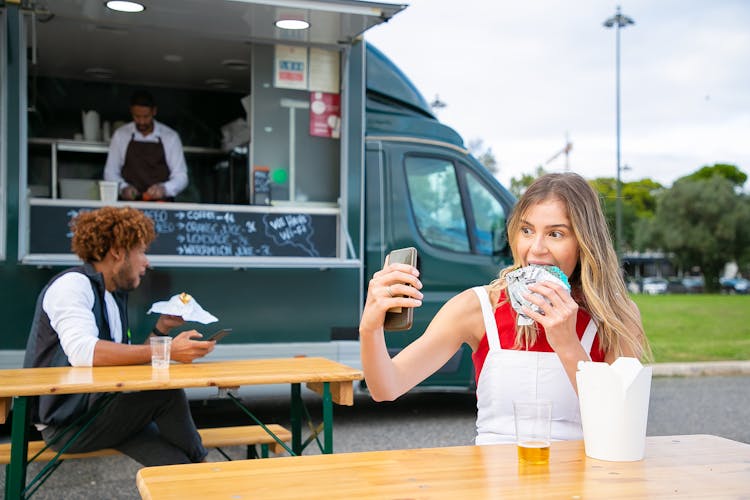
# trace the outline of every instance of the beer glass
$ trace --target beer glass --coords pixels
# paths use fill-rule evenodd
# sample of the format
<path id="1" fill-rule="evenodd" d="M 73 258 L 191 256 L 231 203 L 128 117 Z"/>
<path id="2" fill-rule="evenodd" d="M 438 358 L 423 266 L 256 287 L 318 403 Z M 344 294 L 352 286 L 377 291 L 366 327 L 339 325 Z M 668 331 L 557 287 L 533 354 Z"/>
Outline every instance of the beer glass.
<path id="1" fill-rule="evenodd" d="M 517 445 L 519 461 L 529 464 L 545 464 L 549 463 L 552 401 L 547 400 L 535 400 L 531 401 L 513 401 Z"/>

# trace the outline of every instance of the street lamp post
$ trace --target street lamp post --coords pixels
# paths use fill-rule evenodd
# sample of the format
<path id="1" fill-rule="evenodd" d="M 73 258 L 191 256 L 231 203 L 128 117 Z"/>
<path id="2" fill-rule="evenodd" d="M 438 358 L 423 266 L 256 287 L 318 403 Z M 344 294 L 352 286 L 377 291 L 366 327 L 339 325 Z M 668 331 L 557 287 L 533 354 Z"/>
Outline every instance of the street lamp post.
<path id="1" fill-rule="evenodd" d="M 603 24 L 606 28 L 615 28 L 616 36 L 616 165 L 617 169 L 616 186 L 616 198 L 615 245 L 618 257 L 622 259 L 622 194 L 621 171 L 620 128 L 620 29 L 636 23 L 632 19 L 622 14 L 618 5 L 614 16 L 606 20 Z"/>

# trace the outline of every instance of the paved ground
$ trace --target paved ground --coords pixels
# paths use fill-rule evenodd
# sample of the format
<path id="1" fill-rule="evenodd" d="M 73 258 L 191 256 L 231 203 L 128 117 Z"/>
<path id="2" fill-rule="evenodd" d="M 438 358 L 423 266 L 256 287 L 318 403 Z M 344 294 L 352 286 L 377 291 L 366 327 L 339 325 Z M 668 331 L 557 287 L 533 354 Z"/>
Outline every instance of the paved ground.
<path id="1" fill-rule="evenodd" d="M 471 394 L 450 394 L 413 393 L 391 403 L 375 403 L 366 395 L 358 395 L 354 407 L 335 407 L 335 452 L 343 452 L 472 444 L 475 433 L 475 396 Z M 750 443 L 750 403 L 750 375 L 729 376 L 724 375 L 693 377 L 655 377 L 652 384 L 648 429 L 648 435 L 713 434 Z M 139 465 L 126 457 L 111 457 L 99 459 L 65 462 L 33 498 L 37 500 L 119 499 L 127 500 L 139 498 L 134 481 Z M 199 426 L 242 424 L 245 417 L 240 415 L 223 400 L 194 403 L 193 410 Z M 288 425 L 288 399 L 286 395 L 274 396 L 265 395 L 249 403 L 261 419 Z M 319 407 L 316 395 L 305 395 L 315 417 Z M 232 457 L 242 458 L 242 448 L 230 448 Z M 5 472 L 0 469 L 0 487 L 4 487 Z M 215 451 L 209 457 L 215 461 L 222 459 Z M 309 448 L 304 454 L 318 454 L 318 450 Z M 30 476 L 39 468 L 31 467 Z"/>

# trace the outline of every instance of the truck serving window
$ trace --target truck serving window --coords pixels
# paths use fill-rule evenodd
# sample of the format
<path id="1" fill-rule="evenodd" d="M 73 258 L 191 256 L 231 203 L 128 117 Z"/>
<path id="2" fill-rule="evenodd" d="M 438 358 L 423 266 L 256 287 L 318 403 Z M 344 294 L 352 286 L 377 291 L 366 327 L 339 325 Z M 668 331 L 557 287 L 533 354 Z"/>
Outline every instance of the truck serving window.
<path id="1" fill-rule="evenodd" d="M 451 161 L 437 158 L 408 156 L 405 160 L 407 183 L 416 222 L 420 234 L 427 242 L 435 246 L 459 252 L 470 252 L 470 246 L 455 168 Z"/>

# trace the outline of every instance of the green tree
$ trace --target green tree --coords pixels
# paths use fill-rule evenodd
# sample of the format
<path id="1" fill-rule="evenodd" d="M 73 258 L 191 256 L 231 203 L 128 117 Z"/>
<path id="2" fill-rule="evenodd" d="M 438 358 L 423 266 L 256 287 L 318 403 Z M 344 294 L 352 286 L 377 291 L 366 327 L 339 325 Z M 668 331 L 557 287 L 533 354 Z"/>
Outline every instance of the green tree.
<path id="1" fill-rule="evenodd" d="M 533 182 L 533 181 L 547 173 L 542 166 L 538 166 L 534 174 L 523 174 L 518 178 L 511 178 L 509 191 L 518 199 Z"/>
<path id="2" fill-rule="evenodd" d="M 744 230 L 739 233 L 738 238 L 738 246 L 742 249 L 737 257 L 737 262 L 739 270 L 743 277 L 750 277 L 750 195 L 743 193 L 740 197 L 740 210 L 738 216 L 741 221 L 745 221 L 743 226 Z"/>
<path id="3" fill-rule="evenodd" d="M 647 249 L 651 243 L 651 237 L 643 240 L 644 220 L 648 221 L 653 217 L 656 207 L 656 195 L 664 189 L 662 185 L 650 179 L 641 179 L 643 180 L 622 183 L 622 220 L 623 250 Z M 613 241 L 615 236 L 616 212 L 616 179 L 609 177 L 595 179 L 590 182 L 592 186 L 600 195 L 604 212 Z"/>
<path id="4" fill-rule="evenodd" d="M 662 250 L 673 253 L 679 265 L 686 269 L 698 265 L 704 274 L 707 291 L 717 291 L 719 287 L 718 279 L 726 262 L 736 260 L 745 252 L 750 228 L 750 215 L 744 195 L 735 193 L 735 184 L 721 175 L 714 175 L 707 179 L 696 180 L 689 178 L 684 178 L 675 182 L 671 189 L 665 191 L 658 197 L 657 206 L 652 228 L 656 239 Z"/>
<path id="5" fill-rule="evenodd" d="M 711 166 L 704 166 L 695 172 L 678 180 L 684 179 L 689 180 L 707 180 L 715 176 L 720 176 L 730 181 L 735 187 L 740 188 L 743 186 L 746 181 L 748 176 L 737 167 L 735 165 L 718 163 Z"/>
<path id="6" fill-rule="evenodd" d="M 485 147 L 483 139 L 474 139 L 470 141 L 469 140 L 468 149 L 473 156 L 489 171 L 493 174 L 497 174 L 499 170 L 497 162 L 491 147 Z"/>

